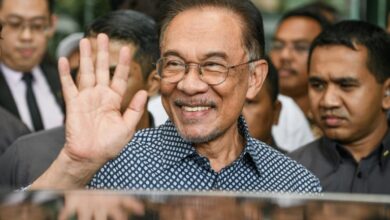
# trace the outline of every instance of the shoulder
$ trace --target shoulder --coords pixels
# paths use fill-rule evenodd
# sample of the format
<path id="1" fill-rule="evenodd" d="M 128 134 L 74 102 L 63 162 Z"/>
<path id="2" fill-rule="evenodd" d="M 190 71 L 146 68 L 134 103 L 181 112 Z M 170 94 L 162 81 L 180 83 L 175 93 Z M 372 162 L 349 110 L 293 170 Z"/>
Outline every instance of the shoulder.
<path id="1" fill-rule="evenodd" d="M 256 150 L 253 159 L 257 166 L 261 176 L 265 179 L 265 181 L 268 186 L 267 188 L 271 189 L 272 191 L 291 192 L 321 192 L 321 187 L 318 178 L 316 177 L 309 171 L 304 167 L 288 157 L 269 146 L 259 141 L 252 141 L 253 146 L 256 146 Z"/>
<path id="2" fill-rule="evenodd" d="M 301 163 L 306 164 L 314 158 L 316 157 L 314 156 L 321 154 L 320 148 L 323 141 L 323 138 L 319 138 L 307 144 L 288 154 L 288 156 L 297 161 Z"/>

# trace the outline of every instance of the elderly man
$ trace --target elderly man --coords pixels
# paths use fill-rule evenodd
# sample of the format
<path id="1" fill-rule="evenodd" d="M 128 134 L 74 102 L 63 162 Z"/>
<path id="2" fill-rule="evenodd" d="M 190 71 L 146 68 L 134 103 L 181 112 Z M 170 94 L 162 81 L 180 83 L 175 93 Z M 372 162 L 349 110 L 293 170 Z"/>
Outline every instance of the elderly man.
<path id="1" fill-rule="evenodd" d="M 390 37 L 383 29 L 362 21 L 343 21 L 326 30 L 314 41 L 310 51 L 309 60 L 309 94 L 312 111 L 316 122 L 323 132 L 325 136 L 292 153 L 293 158 L 299 161 L 320 178 L 324 191 L 333 192 L 382 193 L 390 194 L 390 189 L 388 185 L 390 178 L 390 136 L 386 112 L 390 107 L 390 64 L 387 60 L 390 56 Z"/>
<path id="2" fill-rule="evenodd" d="M 162 101 L 170 119 L 163 125 L 157 128 L 143 130 L 135 134 L 131 141 L 137 122 L 142 114 L 146 99 L 146 93 L 142 91 L 137 93 L 122 116 L 119 111 L 121 99 L 125 90 L 125 84 L 128 67 L 129 49 L 124 47 L 121 51 L 118 65 L 111 82 L 108 71 L 108 38 L 104 35 L 98 35 L 98 55 L 95 69 L 90 56 L 90 45 L 87 39 L 81 41 L 81 67 L 80 84 L 78 88 L 72 83 L 68 64 L 64 58 L 58 61 L 67 105 L 66 143 L 60 154 L 49 169 L 37 180 L 32 184 L 31 188 L 64 188 L 81 187 L 87 185 L 92 188 L 103 188 L 177 190 L 225 190 L 303 192 L 319 192 L 321 188 L 316 177 L 295 162 L 249 135 L 244 119 L 240 115 L 246 98 L 251 99 L 258 93 L 267 73 L 267 63 L 264 59 L 264 37 L 261 14 L 249 0 L 181 0 L 169 2 L 169 8 L 162 26 L 160 40 L 161 57 L 157 63 L 157 71 L 161 80 Z"/>

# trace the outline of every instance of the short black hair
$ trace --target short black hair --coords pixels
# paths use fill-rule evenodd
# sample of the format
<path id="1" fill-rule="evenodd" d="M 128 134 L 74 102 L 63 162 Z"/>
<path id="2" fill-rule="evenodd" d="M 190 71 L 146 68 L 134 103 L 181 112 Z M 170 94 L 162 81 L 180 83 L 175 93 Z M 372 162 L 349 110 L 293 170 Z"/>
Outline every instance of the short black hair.
<path id="1" fill-rule="evenodd" d="M 334 46 L 341 45 L 352 49 L 357 50 L 356 46 L 359 45 L 366 47 L 367 51 L 367 67 L 374 76 L 378 83 L 382 83 L 389 78 L 390 70 L 390 64 L 389 60 L 390 56 L 390 35 L 383 29 L 367 22 L 354 20 L 344 20 L 330 27 L 321 33 L 313 42 L 309 51 L 308 64 L 308 68 L 310 71 L 310 66 L 312 54 L 315 48 L 325 46 Z"/>
<path id="2" fill-rule="evenodd" d="M 276 68 L 269 57 L 268 56 L 264 59 L 266 59 L 268 63 L 268 73 L 265 80 L 264 85 L 268 91 L 271 97 L 271 99 L 273 103 L 276 101 L 279 94 L 279 78 L 278 73 Z"/>
<path id="3" fill-rule="evenodd" d="M 52 14 L 54 13 L 55 4 L 55 0 L 46 0 L 48 5 L 49 13 Z M 4 0 L 0 0 L 0 7 L 1 9 Z"/>
<path id="4" fill-rule="evenodd" d="M 335 19 L 333 20 L 329 20 L 327 17 L 327 19 L 330 23 L 334 23 L 340 20 L 340 14 L 338 10 L 334 7 L 333 6 L 322 1 L 316 1 L 303 5 L 301 8 L 300 6 L 301 10 L 306 10 L 311 11 L 317 14 L 322 14 L 326 19 L 326 17 L 324 14 L 328 13 L 329 14 Z"/>
<path id="5" fill-rule="evenodd" d="M 84 33 L 86 37 L 95 37 L 100 33 L 105 33 L 111 39 L 132 43 L 136 47 L 136 51 L 134 55 L 134 60 L 140 65 L 145 80 L 155 68 L 154 64 L 159 57 L 159 50 L 157 30 L 154 20 L 146 15 L 132 10 L 120 10 L 118 11 L 110 12 L 107 14 L 94 20 L 91 24 L 87 26 Z"/>
<path id="6" fill-rule="evenodd" d="M 330 21 L 321 14 L 313 11 L 304 7 L 300 7 L 287 12 L 288 13 L 285 13 L 279 21 L 279 25 L 286 20 L 293 17 L 303 17 L 311 19 L 317 22 L 320 26 L 322 30 L 326 29 L 327 27 L 331 25 Z"/>
<path id="7" fill-rule="evenodd" d="M 263 22 L 262 16 L 260 12 L 253 3 L 249 0 L 170 0 L 166 5 L 164 18 L 162 21 L 160 28 L 160 44 L 163 37 L 164 33 L 166 29 L 169 25 L 172 20 L 180 13 L 187 10 L 194 8 L 214 7 L 226 9 L 231 11 L 238 15 L 242 19 L 243 25 L 243 40 L 242 38 L 245 49 L 249 56 L 249 59 L 253 60 L 263 58 L 265 55 L 264 50 L 265 46 Z"/>

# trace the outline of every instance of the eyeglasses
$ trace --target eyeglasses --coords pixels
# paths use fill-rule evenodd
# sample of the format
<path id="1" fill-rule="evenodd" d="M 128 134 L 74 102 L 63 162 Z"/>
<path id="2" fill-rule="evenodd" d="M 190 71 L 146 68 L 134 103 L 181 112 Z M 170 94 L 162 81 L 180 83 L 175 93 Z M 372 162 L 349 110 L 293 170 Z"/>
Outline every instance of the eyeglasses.
<path id="1" fill-rule="evenodd" d="M 0 21 L 3 26 L 3 30 L 8 29 L 12 32 L 20 34 L 21 33 L 27 28 L 33 33 L 31 34 L 44 34 L 48 30 L 49 26 L 47 22 L 41 21 L 41 19 L 38 20 L 40 21 L 25 21 L 20 19 L 16 19 L 14 20 L 10 20 Z"/>
<path id="2" fill-rule="evenodd" d="M 160 58 L 156 64 L 158 74 L 161 78 L 163 80 L 170 83 L 176 83 L 180 81 L 184 78 L 185 74 L 189 72 L 190 66 L 196 66 L 199 70 L 200 79 L 210 85 L 217 85 L 223 83 L 226 79 L 228 75 L 229 70 L 236 68 L 243 65 L 251 63 L 258 60 L 258 59 L 235 65 L 229 66 L 215 62 L 211 61 L 207 61 L 200 63 L 187 63 L 182 60 L 178 59 L 166 58 Z"/>
<path id="3" fill-rule="evenodd" d="M 279 41 L 273 41 L 272 44 L 271 50 L 274 52 L 280 52 L 286 48 L 290 49 L 291 50 L 297 54 L 303 54 L 308 52 L 310 48 L 310 43 L 308 42 L 295 42 L 291 43 L 291 44 Z"/>

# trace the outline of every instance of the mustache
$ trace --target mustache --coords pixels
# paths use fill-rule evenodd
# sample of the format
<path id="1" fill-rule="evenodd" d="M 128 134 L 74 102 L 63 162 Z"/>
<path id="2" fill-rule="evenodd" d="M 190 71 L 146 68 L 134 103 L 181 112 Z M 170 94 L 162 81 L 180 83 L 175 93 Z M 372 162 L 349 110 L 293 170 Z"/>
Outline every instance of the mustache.
<path id="1" fill-rule="evenodd" d="M 174 99 L 174 104 L 180 107 L 183 106 L 201 106 L 216 107 L 216 103 L 213 101 L 206 98 L 199 98 L 183 99 L 179 98 L 175 100 Z"/>
<path id="2" fill-rule="evenodd" d="M 340 109 L 329 109 L 325 110 L 322 110 L 320 113 L 321 117 L 329 117 L 346 118 L 348 116 L 346 112 L 344 110 Z"/>

